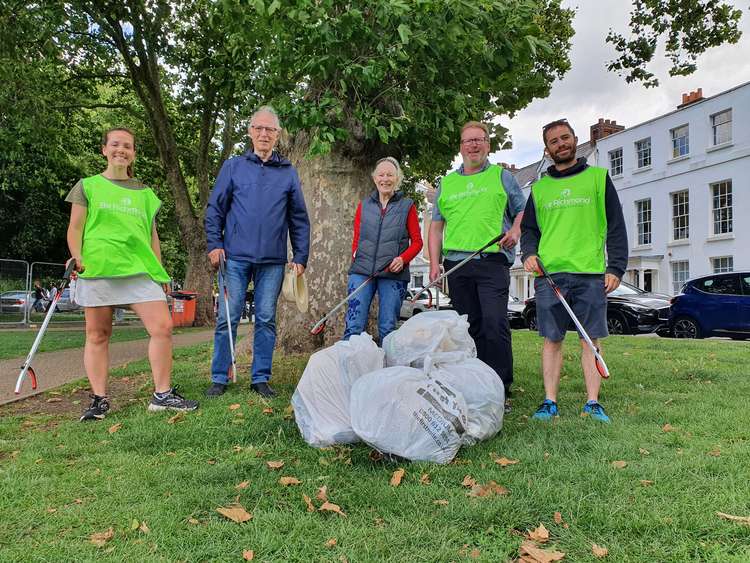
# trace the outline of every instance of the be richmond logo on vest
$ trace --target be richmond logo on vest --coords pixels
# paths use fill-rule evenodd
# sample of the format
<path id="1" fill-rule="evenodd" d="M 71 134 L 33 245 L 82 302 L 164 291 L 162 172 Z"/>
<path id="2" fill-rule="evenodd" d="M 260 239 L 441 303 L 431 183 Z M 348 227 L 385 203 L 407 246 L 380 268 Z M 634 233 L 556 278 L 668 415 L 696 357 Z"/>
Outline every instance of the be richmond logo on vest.
<path id="1" fill-rule="evenodd" d="M 133 203 L 131 197 L 125 197 L 116 203 L 104 201 L 100 201 L 98 206 L 100 210 L 106 211 L 138 217 L 142 219 L 147 219 L 146 214 L 144 210 L 140 208 L 131 206 Z"/>
<path id="2" fill-rule="evenodd" d="M 455 201 L 470 198 L 476 197 L 488 191 L 488 188 L 485 186 L 477 186 L 474 182 L 470 181 L 466 183 L 464 191 L 448 195 L 446 198 L 447 201 Z"/>
<path id="3" fill-rule="evenodd" d="M 558 197 L 544 204 L 544 209 L 548 210 L 552 210 L 564 208 L 579 207 L 587 206 L 591 204 L 591 197 L 572 197 L 572 190 L 569 188 L 563 188 L 560 192 Z"/>

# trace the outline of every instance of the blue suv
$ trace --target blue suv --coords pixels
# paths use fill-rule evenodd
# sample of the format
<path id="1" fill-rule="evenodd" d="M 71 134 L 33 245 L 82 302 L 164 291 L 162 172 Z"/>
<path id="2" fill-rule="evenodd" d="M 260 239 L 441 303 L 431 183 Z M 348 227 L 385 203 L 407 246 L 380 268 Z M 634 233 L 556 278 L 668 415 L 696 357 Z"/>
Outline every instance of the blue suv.
<path id="1" fill-rule="evenodd" d="M 750 338 L 750 272 L 736 272 L 711 275 L 688 281 L 682 288 L 680 294 L 672 298 L 670 310 L 670 327 L 673 335 L 677 338 L 702 338 L 712 336 L 726 336 L 733 339 L 742 340 Z"/>

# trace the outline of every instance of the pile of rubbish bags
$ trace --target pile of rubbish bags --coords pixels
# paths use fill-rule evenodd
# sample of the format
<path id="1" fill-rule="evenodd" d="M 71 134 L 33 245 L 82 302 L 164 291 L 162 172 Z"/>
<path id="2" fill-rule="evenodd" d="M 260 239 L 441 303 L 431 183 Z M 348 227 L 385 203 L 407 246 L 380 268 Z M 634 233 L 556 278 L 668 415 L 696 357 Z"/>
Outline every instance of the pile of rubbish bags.
<path id="1" fill-rule="evenodd" d="M 411 318 L 384 339 L 382 350 L 367 333 L 357 335 L 314 353 L 310 358 L 292 398 L 295 419 L 305 441 L 315 447 L 364 442 L 381 452 L 416 461 L 429 461 L 446 465 L 452 460 L 460 448 L 493 437 L 502 428 L 504 409 L 504 387 L 498 375 L 487 365 L 476 358 L 476 348 L 469 334 L 466 316 L 449 310 L 422 313 Z"/>

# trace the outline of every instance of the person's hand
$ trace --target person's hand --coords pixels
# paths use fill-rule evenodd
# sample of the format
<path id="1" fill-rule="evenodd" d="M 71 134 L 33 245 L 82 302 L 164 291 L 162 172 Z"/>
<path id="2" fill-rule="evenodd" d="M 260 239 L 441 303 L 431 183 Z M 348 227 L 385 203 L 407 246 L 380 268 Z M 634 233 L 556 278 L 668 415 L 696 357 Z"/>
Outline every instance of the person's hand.
<path id="1" fill-rule="evenodd" d="M 432 185 L 428 184 L 427 185 L 427 189 L 425 193 L 425 200 L 431 204 L 435 204 L 435 202 L 437 191 Z"/>
<path id="2" fill-rule="evenodd" d="M 85 268 L 83 264 L 82 259 L 80 256 L 72 256 L 66 263 L 66 270 L 71 261 L 75 261 L 74 271 L 77 272 L 81 273 L 85 271 Z"/>
<path id="3" fill-rule="evenodd" d="M 208 255 L 211 265 L 214 270 L 218 269 L 221 257 L 223 257 L 225 261 L 226 259 L 225 253 L 223 248 L 218 248 L 209 252 Z"/>
<path id="4" fill-rule="evenodd" d="M 532 273 L 536 273 L 542 275 L 541 269 L 539 267 L 536 255 L 531 255 L 524 260 L 524 267 L 525 271 Z"/>
<path id="5" fill-rule="evenodd" d="M 296 275 L 299 276 L 303 274 L 305 270 L 305 266 L 301 264 L 293 263 L 293 262 L 288 264 L 289 268 L 295 270 Z"/>
<path id="6" fill-rule="evenodd" d="M 438 263 L 434 263 L 436 264 L 431 263 L 430 266 L 430 271 L 429 276 L 430 282 L 434 282 L 441 274 L 441 265 Z"/>
<path id="7" fill-rule="evenodd" d="M 169 294 L 170 292 L 170 285 L 167 283 L 162 283 L 161 286 L 165 294 Z"/>
<path id="8" fill-rule="evenodd" d="M 502 247 L 506 249 L 510 249 L 514 248 L 520 239 L 521 234 L 520 227 L 511 227 L 500 240 L 498 244 Z"/>
<path id="9" fill-rule="evenodd" d="M 392 261 L 389 266 L 389 271 L 393 273 L 397 273 L 403 270 L 404 264 L 403 260 L 400 256 L 396 256 Z"/>
<path id="10" fill-rule="evenodd" d="M 608 273 L 605 276 L 605 291 L 608 295 L 610 293 L 619 287 L 621 281 L 619 277 L 614 274 Z"/>

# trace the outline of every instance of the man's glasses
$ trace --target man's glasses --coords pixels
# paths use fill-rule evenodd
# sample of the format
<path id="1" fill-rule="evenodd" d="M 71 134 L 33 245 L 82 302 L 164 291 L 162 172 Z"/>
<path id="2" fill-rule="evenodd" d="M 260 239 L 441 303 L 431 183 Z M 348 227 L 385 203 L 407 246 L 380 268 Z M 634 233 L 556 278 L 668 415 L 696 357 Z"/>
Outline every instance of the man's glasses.
<path id="1" fill-rule="evenodd" d="M 543 126 L 543 132 L 545 132 L 549 129 L 557 126 L 564 125 L 570 127 L 570 126 L 567 119 L 566 118 L 562 118 L 551 122 Z"/>
<path id="2" fill-rule="evenodd" d="M 485 137 L 481 137 L 483 138 L 476 138 L 464 139 L 459 142 L 463 145 L 472 145 L 470 144 L 479 145 L 485 143 L 488 139 Z"/>
<path id="3" fill-rule="evenodd" d="M 276 133 L 280 130 L 274 127 L 261 126 L 251 125 L 251 129 L 255 130 L 256 132 L 260 133 L 264 132 L 270 134 L 274 134 Z"/>

